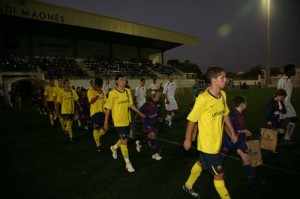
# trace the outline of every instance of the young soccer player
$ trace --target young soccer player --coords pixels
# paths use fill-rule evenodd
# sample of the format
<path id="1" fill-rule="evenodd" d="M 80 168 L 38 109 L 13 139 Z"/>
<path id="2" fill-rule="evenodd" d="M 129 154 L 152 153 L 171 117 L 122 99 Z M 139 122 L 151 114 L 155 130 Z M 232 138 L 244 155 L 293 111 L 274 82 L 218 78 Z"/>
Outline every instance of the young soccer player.
<path id="1" fill-rule="evenodd" d="M 75 103 L 73 102 L 77 102 L 76 103 L 81 111 L 82 111 L 82 109 L 78 101 L 78 96 L 74 88 L 73 90 L 70 85 L 70 81 L 67 79 L 63 81 L 64 87 L 64 89 L 58 93 L 57 99 L 56 112 L 60 111 L 58 109 L 59 105 L 61 105 L 61 114 L 64 119 L 66 125 L 65 130 L 68 132 L 71 143 L 72 142 L 74 141 L 72 127 L 75 110 Z"/>
<path id="2" fill-rule="evenodd" d="M 54 79 L 53 78 L 49 78 L 49 85 L 46 86 L 44 93 L 45 107 L 49 115 L 50 122 L 53 127 L 54 124 L 55 108 L 54 100 L 53 96 L 53 92 L 55 87 L 54 83 Z"/>
<path id="3" fill-rule="evenodd" d="M 58 78 L 57 81 L 58 79 L 58 85 L 54 87 L 53 94 L 53 100 L 56 107 L 57 104 L 57 97 L 60 91 L 64 89 L 63 80 L 62 78 Z M 59 104 L 58 111 L 59 112 L 55 112 L 56 116 L 55 117 L 59 118 L 59 120 L 61 127 L 61 132 L 65 133 L 65 125 L 63 117 L 61 115 L 61 107 Z M 57 110 L 57 108 L 54 109 Z"/>
<path id="4" fill-rule="evenodd" d="M 174 79 L 174 75 L 173 73 L 169 73 L 168 76 L 168 81 L 164 84 L 163 93 L 165 97 L 165 106 L 167 113 L 166 122 L 169 128 L 172 128 L 172 118 L 173 118 L 175 114 L 174 112 L 178 110 L 178 106 L 177 102 L 175 98 L 176 89 L 176 85 L 173 80 Z"/>
<path id="5" fill-rule="evenodd" d="M 114 159 L 117 159 L 117 149 L 120 147 L 124 159 L 126 164 L 126 168 L 128 172 L 134 172 L 135 170 L 132 165 L 129 159 L 127 144 L 129 137 L 130 131 L 129 108 L 136 112 L 144 119 L 145 115 L 139 111 L 133 103 L 132 97 L 131 93 L 129 89 L 125 88 L 126 84 L 126 77 L 122 74 L 117 74 L 115 79 L 117 87 L 110 92 L 107 100 L 104 107 L 106 108 L 104 127 L 105 131 L 109 130 L 108 129 L 108 120 L 111 113 L 112 115 L 113 122 L 117 133 L 119 137 L 119 139 L 116 144 L 110 147 Z"/>
<path id="6" fill-rule="evenodd" d="M 223 135 L 222 147 L 221 148 L 220 152 L 220 156 L 223 161 L 227 158 L 229 154 L 236 151 L 242 159 L 242 165 L 251 186 L 258 186 L 261 182 L 255 177 L 253 169 L 251 165 L 250 158 L 248 151 L 248 148 L 246 142 L 246 136 L 251 136 L 252 134 L 245 126 L 245 121 L 242 112 L 247 108 L 247 104 L 246 99 L 244 96 L 235 96 L 233 100 L 234 105 L 234 109 L 230 112 L 230 119 L 234 129 L 235 133 L 238 138 L 238 140 L 236 143 L 232 143 L 231 138 L 226 134 Z"/>
<path id="7" fill-rule="evenodd" d="M 220 67 L 209 67 L 206 73 L 207 79 L 210 79 L 211 85 L 209 88 L 196 98 L 196 101 L 194 106 L 187 118 L 188 122 L 186 130 L 186 134 L 183 146 L 188 151 L 191 147 L 191 136 L 195 125 L 198 121 L 198 129 L 199 133 L 198 138 L 198 144 L 197 148 L 199 152 L 199 158 L 192 168 L 188 179 L 183 186 L 183 190 L 187 192 L 194 197 L 199 197 L 198 193 L 194 191 L 192 187 L 200 175 L 203 169 L 208 170 L 213 177 L 214 186 L 219 195 L 223 199 L 231 198 L 230 197 L 224 182 L 224 175 L 219 154 L 222 141 L 224 122 L 228 129 L 228 134 L 234 144 L 237 140 L 237 138 L 229 118 L 229 110 L 226 101 L 226 93 L 221 89 L 224 89 L 227 81 L 224 69 Z"/>
<path id="8" fill-rule="evenodd" d="M 146 135 L 148 139 L 149 142 L 150 140 L 150 145 L 152 153 L 152 158 L 156 160 L 161 160 L 162 158 L 160 155 L 160 151 L 158 147 L 158 143 L 157 134 L 158 136 L 157 128 L 157 124 L 158 110 L 156 104 L 153 100 L 153 97 L 149 97 L 147 101 L 140 109 L 141 112 L 145 114 L 146 117 L 144 118 L 143 123 L 143 131 Z"/>
<path id="9" fill-rule="evenodd" d="M 280 115 L 281 113 L 284 114 L 286 113 L 286 109 L 285 107 L 284 100 L 287 95 L 287 92 L 283 89 L 278 89 L 273 97 L 267 104 L 267 106 L 265 114 L 265 119 L 268 127 L 272 129 L 277 130 L 279 134 L 278 135 L 278 139 L 277 143 L 280 144 L 285 144 L 287 143 L 283 140 L 284 130 L 282 127 L 282 122 L 280 119 Z"/>
<path id="10" fill-rule="evenodd" d="M 284 76 L 279 79 L 278 84 L 278 89 L 283 89 L 287 92 L 287 96 L 285 98 L 284 102 L 286 109 L 286 114 L 282 114 L 280 115 L 280 119 L 289 119 L 288 123 L 286 127 L 286 133 L 284 139 L 287 144 L 293 144 L 292 138 L 297 120 L 297 114 L 292 104 L 291 105 L 291 100 L 293 88 L 292 82 L 290 78 L 296 74 L 295 64 L 287 64 L 284 68 Z"/>
<path id="11" fill-rule="evenodd" d="M 93 127 L 93 134 L 94 140 L 96 144 L 97 151 L 101 152 L 101 145 L 100 138 L 105 134 L 105 130 L 103 128 L 104 121 L 105 117 L 105 114 L 104 105 L 107 99 L 106 96 L 104 89 L 102 88 L 103 82 L 104 81 L 100 78 L 95 78 L 93 87 L 89 88 L 87 95 L 88 95 L 88 100 L 90 104 L 90 115 Z"/>

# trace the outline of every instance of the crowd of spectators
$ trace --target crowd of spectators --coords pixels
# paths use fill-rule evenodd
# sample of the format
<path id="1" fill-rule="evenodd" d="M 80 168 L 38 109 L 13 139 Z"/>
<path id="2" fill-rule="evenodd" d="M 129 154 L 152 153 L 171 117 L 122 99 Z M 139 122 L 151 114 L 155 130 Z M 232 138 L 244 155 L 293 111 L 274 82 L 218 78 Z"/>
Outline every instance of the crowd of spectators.
<path id="1" fill-rule="evenodd" d="M 46 75 L 51 76 L 82 77 L 86 75 L 78 64 L 75 59 L 71 58 L 63 57 L 55 57 L 35 56 L 31 56 L 19 54 L 17 55 L 10 54 L 0 56 L 0 71 L 19 72 L 35 72 L 40 71 L 45 72 Z M 98 57 L 92 58 L 84 59 L 84 64 L 88 67 L 90 71 L 93 71 L 95 76 L 102 75 L 111 75 L 119 73 L 123 73 L 124 75 L 132 77 L 149 76 L 153 76 L 154 73 L 166 74 L 171 73 L 176 73 L 175 68 L 170 66 L 157 63 L 153 64 L 151 60 L 144 59 L 138 60 L 132 59 L 134 60 L 127 61 L 114 58 L 101 56 L 96 56 Z"/>

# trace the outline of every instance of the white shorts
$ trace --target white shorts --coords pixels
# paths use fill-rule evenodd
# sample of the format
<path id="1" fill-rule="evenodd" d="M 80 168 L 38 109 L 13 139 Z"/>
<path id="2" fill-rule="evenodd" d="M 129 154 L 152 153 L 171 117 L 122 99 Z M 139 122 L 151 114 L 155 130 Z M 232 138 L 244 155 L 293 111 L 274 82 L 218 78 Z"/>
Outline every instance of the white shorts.
<path id="1" fill-rule="evenodd" d="M 167 104 L 165 104 L 166 110 L 169 111 L 178 110 L 178 106 L 176 100 L 174 98 L 170 98 L 169 101 L 169 103 Z"/>
<path id="2" fill-rule="evenodd" d="M 280 119 L 290 118 L 292 117 L 296 117 L 297 115 L 295 110 L 291 103 L 285 105 L 287 112 L 286 114 L 280 114 Z"/>

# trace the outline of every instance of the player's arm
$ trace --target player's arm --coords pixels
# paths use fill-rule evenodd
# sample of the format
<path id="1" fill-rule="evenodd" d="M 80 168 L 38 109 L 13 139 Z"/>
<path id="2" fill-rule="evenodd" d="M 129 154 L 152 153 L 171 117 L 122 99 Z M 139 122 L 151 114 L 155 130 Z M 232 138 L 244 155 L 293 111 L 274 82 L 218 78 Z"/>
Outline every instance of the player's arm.
<path id="1" fill-rule="evenodd" d="M 76 100 L 75 102 L 78 106 L 80 110 L 80 111 L 84 111 L 83 110 L 79 102 L 79 100 Z"/>
<path id="2" fill-rule="evenodd" d="M 189 150 L 191 147 L 191 138 L 192 132 L 196 123 L 189 121 L 188 122 L 186 130 L 185 138 L 184 143 L 183 145 L 186 150 Z"/>
<path id="3" fill-rule="evenodd" d="M 108 129 L 108 122 L 111 111 L 111 109 L 106 108 L 105 114 L 105 118 L 103 127 L 106 132 Z"/>
<path id="4" fill-rule="evenodd" d="M 130 108 L 137 113 L 140 117 L 145 118 L 145 114 L 139 111 L 135 105 L 133 104 L 128 107 Z"/>
<path id="5" fill-rule="evenodd" d="M 227 128 L 225 131 L 231 139 L 231 140 L 234 144 L 237 140 L 237 137 L 234 131 L 234 129 L 231 123 L 229 116 L 227 115 L 228 116 L 224 116 L 224 122 L 226 126 L 224 127 Z"/>

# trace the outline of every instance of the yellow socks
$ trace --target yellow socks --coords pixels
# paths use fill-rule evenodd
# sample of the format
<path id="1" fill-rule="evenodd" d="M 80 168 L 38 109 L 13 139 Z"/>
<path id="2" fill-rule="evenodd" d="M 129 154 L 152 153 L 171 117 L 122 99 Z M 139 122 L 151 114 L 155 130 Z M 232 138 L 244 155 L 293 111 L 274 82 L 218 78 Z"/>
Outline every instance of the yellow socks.
<path id="1" fill-rule="evenodd" d="M 93 130 L 93 134 L 94 140 L 96 144 L 97 148 L 98 147 L 101 145 L 100 140 L 100 131 L 98 130 Z"/>
<path id="2" fill-rule="evenodd" d="M 127 145 L 123 144 L 121 144 L 121 151 L 123 156 L 126 162 L 126 159 L 129 159 L 129 157 Z"/>
<path id="3" fill-rule="evenodd" d="M 59 117 L 60 125 L 61 123 L 61 127 L 64 131 L 65 128 L 64 119 L 61 115 L 61 117 Z"/>
<path id="4" fill-rule="evenodd" d="M 230 197 L 228 191 L 225 186 L 224 180 L 214 180 L 214 185 L 216 190 L 221 198 L 222 199 L 230 199 Z"/>
<path id="5" fill-rule="evenodd" d="M 72 127 L 72 123 L 74 123 L 70 120 L 67 120 L 66 123 L 66 132 L 67 130 L 70 138 L 71 140 L 73 138 Z"/>
<path id="6" fill-rule="evenodd" d="M 194 184 L 200 175 L 202 171 L 202 169 L 200 165 L 199 165 L 197 161 L 192 168 L 191 171 L 190 175 L 188 179 L 185 184 L 187 186 L 185 187 L 192 188 Z"/>
<path id="7" fill-rule="evenodd" d="M 121 140 L 118 140 L 117 142 L 113 147 L 115 150 L 119 148 L 121 145 Z"/>

